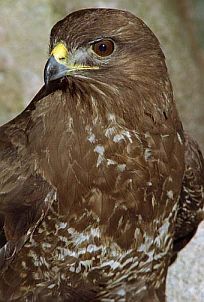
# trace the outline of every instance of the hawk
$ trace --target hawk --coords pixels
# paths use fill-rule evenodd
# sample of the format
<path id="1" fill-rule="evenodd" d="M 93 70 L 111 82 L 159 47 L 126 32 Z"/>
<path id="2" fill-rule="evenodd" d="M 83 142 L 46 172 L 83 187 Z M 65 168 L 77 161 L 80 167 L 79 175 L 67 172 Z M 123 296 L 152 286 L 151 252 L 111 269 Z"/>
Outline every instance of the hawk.
<path id="1" fill-rule="evenodd" d="M 203 203 L 203 158 L 196 143 L 184 133 L 177 111 L 163 53 L 158 40 L 149 28 L 138 18 L 128 12 L 111 9 L 87 9 L 72 13 L 56 24 L 51 31 L 49 58 L 44 71 L 45 84 L 25 110 L 13 120 L 0 128 L 0 209 L 1 229 L 0 270 L 0 301 L 7 301 L 124 301 L 165 301 L 165 283 L 167 271 L 173 254 L 180 250 L 197 227 Z"/>

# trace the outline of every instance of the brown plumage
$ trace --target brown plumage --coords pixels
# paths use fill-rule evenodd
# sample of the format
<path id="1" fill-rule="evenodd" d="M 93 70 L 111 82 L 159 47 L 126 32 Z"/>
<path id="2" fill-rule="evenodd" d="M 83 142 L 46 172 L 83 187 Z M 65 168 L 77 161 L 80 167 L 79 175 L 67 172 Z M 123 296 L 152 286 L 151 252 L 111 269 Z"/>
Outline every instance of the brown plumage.
<path id="1" fill-rule="evenodd" d="M 186 132 L 185 135 L 185 169 L 179 202 L 179 207 L 176 221 L 174 239 L 175 237 L 173 248 L 174 254 L 177 255 L 177 252 L 180 250 L 188 243 L 195 233 L 199 224 L 204 218 L 204 210 L 203 212 L 204 204 L 204 162 L 202 154 L 200 149 L 196 141 L 190 137 Z"/>
<path id="2" fill-rule="evenodd" d="M 1 224 L 4 228 L 0 258 L 1 277 L 0 284 L 0 300 L 5 301 L 120 301 L 165 301 L 165 280 L 173 249 L 173 244 L 181 234 L 188 235 L 182 228 L 187 225 L 186 219 L 191 220 L 193 230 L 198 221 L 188 214 L 184 216 L 186 197 L 182 195 L 179 203 L 180 192 L 188 189 L 188 169 L 196 169 L 190 160 L 184 175 L 185 162 L 184 157 L 185 139 L 181 123 L 177 113 L 164 57 L 157 39 L 148 27 L 139 19 L 127 12 L 107 9 L 90 9 L 72 13 L 54 26 L 51 33 L 50 50 L 51 56 L 45 68 L 45 85 L 26 109 L 12 121 L 0 128 L 0 202 Z M 188 151 L 197 154 L 197 148 Z M 180 217 L 176 222 L 178 208 Z"/>

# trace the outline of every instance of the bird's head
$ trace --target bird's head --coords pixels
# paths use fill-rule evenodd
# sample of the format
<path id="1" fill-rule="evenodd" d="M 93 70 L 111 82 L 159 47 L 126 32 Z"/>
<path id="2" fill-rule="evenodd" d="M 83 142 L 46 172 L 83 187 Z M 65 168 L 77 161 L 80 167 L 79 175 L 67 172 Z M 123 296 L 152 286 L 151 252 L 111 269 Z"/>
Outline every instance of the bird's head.
<path id="1" fill-rule="evenodd" d="M 157 39 L 150 29 L 138 18 L 128 12 L 112 9 L 87 9 L 75 12 L 69 15 L 55 25 L 51 31 L 50 48 L 50 56 L 46 65 L 44 73 L 45 84 L 47 85 L 54 80 L 66 77 L 79 78 L 88 78 L 118 87 L 131 86 L 131 87 L 142 86 L 142 89 L 148 89 L 148 86 L 156 86 L 168 78 L 164 57 Z"/>

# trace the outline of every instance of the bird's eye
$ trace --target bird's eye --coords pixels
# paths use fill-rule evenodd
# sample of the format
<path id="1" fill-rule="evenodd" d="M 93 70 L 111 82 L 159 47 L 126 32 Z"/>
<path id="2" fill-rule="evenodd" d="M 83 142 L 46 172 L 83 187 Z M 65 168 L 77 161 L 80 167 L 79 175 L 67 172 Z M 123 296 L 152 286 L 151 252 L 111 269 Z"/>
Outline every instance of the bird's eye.
<path id="1" fill-rule="evenodd" d="M 92 45 L 92 49 L 98 56 L 102 57 L 106 57 L 112 54 L 114 50 L 114 43 L 110 40 L 102 40 L 98 42 L 97 42 Z"/>

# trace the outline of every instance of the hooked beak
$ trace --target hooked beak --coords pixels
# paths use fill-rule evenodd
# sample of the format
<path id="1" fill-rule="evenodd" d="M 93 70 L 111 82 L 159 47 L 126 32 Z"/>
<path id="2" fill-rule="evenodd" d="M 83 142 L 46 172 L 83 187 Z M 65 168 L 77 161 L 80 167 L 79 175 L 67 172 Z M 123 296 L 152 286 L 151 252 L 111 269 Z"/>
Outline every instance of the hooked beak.
<path id="1" fill-rule="evenodd" d="M 50 57 L 47 62 L 44 69 L 44 79 L 45 85 L 48 85 L 50 81 L 52 81 L 63 77 L 67 75 L 69 71 L 69 69 L 66 64 L 68 60 L 68 51 L 64 44 L 60 43 L 55 46 L 50 55 Z"/>
<path id="2" fill-rule="evenodd" d="M 45 66 L 44 71 L 44 80 L 46 87 L 49 83 L 49 82 L 63 77 L 67 75 L 69 70 L 66 65 L 61 64 L 58 62 L 57 61 L 53 55 L 48 59 L 48 60 Z"/>

